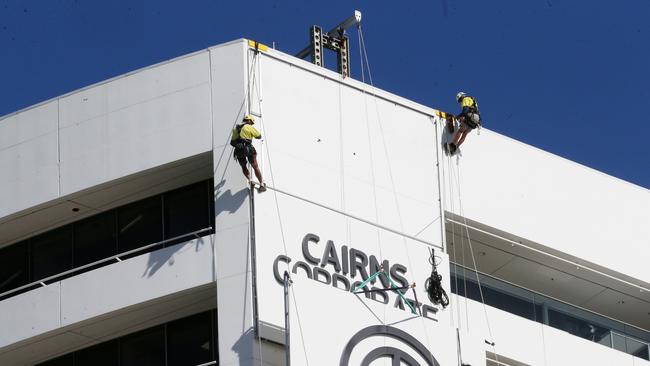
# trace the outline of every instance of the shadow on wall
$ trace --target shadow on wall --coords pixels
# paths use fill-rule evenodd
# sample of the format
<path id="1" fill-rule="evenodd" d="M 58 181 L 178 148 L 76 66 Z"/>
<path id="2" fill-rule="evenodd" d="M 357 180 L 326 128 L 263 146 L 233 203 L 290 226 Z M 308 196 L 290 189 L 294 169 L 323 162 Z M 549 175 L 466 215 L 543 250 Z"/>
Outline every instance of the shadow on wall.
<path id="1" fill-rule="evenodd" d="M 231 214 L 237 211 L 243 204 L 248 196 L 249 192 L 249 188 L 243 188 L 235 193 L 234 196 L 229 189 L 221 193 L 221 188 L 225 185 L 225 180 L 223 180 L 214 187 L 215 205 L 215 216 L 219 216 L 221 213 L 226 212 Z"/>
<path id="2" fill-rule="evenodd" d="M 240 361 L 255 357 L 253 353 L 254 337 L 254 329 L 255 328 L 251 327 L 245 331 L 233 346 L 232 350 L 238 354 Z"/>
<path id="3" fill-rule="evenodd" d="M 204 237 L 200 237 L 193 240 L 193 245 L 188 237 L 188 242 L 174 245 L 172 246 L 150 252 L 146 269 L 142 275 L 144 277 L 150 278 L 166 263 L 170 266 L 175 265 L 175 260 L 174 256 L 188 250 L 194 249 L 195 252 L 199 252 L 201 248 L 205 243 Z"/>
<path id="4" fill-rule="evenodd" d="M 150 251 L 147 266 L 141 277 L 151 277 L 166 264 L 170 266 L 174 266 L 175 260 L 174 256 L 178 253 L 181 253 L 186 250 L 191 250 L 192 246 L 197 253 L 205 243 L 205 237 L 199 237 L 194 240 L 194 245 L 188 243 L 178 244 L 151 252 Z M 223 192 L 220 191 L 225 184 L 225 180 L 222 180 L 219 184 L 215 186 L 215 216 L 219 216 L 222 212 L 233 213 L 237 211 L 244 203 L 249 193 L 248 188 L 242 188 L 233 195 L 230 189 Z"/>

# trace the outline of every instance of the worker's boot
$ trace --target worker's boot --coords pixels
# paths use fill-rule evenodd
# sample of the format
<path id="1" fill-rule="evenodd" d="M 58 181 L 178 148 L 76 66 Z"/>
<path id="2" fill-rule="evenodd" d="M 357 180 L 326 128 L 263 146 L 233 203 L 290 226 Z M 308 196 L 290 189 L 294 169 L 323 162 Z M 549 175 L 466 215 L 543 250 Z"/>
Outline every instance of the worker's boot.
<path id="1" fill-rule="evenodd" d="M 262 193 L 266 191 L 267 190 L 266 185 L 266 183 L 261 183 L 258 189 L 258 193 Z"/>
<path id="2" fill-rule="evenodd" d="M 450 153 L 452 155 L 457 151 L 457 147 L 454 143 L 450 143 L 448 144 L 449 146 L 448 148 Z"/>

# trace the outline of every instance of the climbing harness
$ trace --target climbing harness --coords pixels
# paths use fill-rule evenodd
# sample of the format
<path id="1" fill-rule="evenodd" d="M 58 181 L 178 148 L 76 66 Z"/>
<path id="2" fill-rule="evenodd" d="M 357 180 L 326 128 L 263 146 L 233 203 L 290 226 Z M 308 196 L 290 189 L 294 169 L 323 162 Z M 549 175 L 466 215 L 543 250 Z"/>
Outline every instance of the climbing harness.
<path id="1" fill-rule="evenodd" d="M 415 298 L 416 306 L 418 303 L 417 296 L 415 290 L 415 283 L 409 286 L 404 286 L 398 287 L 391 278 L 389 274 L 387 274 L 382 266 L 380 266 L 379 270 L 370 276 L 365 280 L 355 287 L 353 293 L 357 294 L 360 293 L 383 292 L 392 291 L 396 292 L 402 301 L 407 304 L 413 314 L 417 314 L 415 307 L 411 303 L 411 301 L 404 297 L 406 290 L 403 294 L 400 290 L 405 290 L 412 289 Z M 379 275 L 382 275 L 389 281 L 391 288 L 365 290 L 364 287 L 370 282 L 376 279 Z"/>
<path id="2" fill-rule="evenodd" d="M 434 249 L 430 249 L 430 257 L 429 261 L 432 266 L 432 271 L 430 276 L 425 282 L 425 288 L 429 299 L 433 304 L 440 305 L 444 308 L 449 305 L 449 300 L 448 296 L 445 291 L 442 287 L 442 277 L 437 271 L 437 267 L 435 261 Z"/>

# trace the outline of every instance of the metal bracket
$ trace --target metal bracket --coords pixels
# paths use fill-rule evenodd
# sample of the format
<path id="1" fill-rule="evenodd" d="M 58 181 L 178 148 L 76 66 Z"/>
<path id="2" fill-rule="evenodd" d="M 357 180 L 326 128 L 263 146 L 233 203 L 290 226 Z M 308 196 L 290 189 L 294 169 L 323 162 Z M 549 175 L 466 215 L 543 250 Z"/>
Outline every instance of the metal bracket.
<path id="1" fill-rule="evenodd" d="M 345 32 L 350 27 L 361 22 L 361 12 L 355 10 L 355 14 L 345 20 L 328 32 L 324 33 L 321 27 L 317 25 L 313 25 L 310 29 L 310 45 L 295 55 L 297 57 L 303 59 L 310 54 L 312 63 L 321 67 L 325 66 L 323 55 L 323 49 L 325 48 L 337 53 L 337 67 L 338 71 L 344 78 L 350 76 L 350 58 L 349 39 Z"/>

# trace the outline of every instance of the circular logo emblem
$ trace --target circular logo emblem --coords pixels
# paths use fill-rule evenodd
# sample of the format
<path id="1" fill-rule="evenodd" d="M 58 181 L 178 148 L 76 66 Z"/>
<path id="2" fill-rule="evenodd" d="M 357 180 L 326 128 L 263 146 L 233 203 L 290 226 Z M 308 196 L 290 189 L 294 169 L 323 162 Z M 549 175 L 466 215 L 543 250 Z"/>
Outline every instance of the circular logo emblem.
<path id="1" fill-rule="evenodd" d="M 367 366 L 377 359 L 385 357 L 392 359 L 392 365 L 397 365 L 406 364 L 410 366 L 441 366 L 438 362 L 425 346 L 414 337 L 400 329 L 389 326 L 379 325 L 367 327 L 361 330 L 354 335 L 347 344 L 343 351 L 339 366 L 351 366 L 349 362 L 353 350 L 359 343 L 368 338 L 376 336 L 390 337 L 404 344 L 417 353 L 427 364 L 421 365 L 416 359 L 403 350 L 392 347 L 385 346 L 376 348 L 368 353 L 361 362 L 361 366 Z"/>

